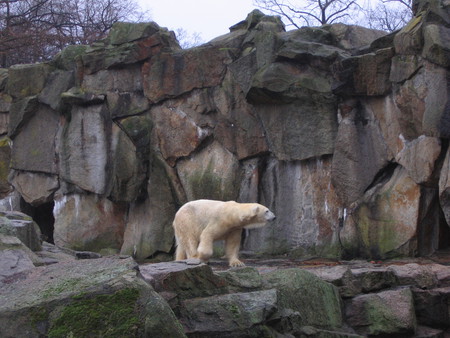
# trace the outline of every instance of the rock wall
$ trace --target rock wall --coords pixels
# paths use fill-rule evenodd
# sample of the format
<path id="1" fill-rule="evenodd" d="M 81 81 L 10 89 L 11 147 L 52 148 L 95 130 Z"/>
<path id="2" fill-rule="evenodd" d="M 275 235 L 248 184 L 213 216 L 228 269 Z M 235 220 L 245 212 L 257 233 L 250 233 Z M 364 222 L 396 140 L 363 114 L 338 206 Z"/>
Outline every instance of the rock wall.
<path id="1" fill-rule="evenodd" d="M 254 11 L 243 21 L 230 28 L 230 32 L 196 48 L 181 50 L 172 33 L 154 23 L 137 24 L 117 23 L 108 38 L 91 46 L 69 46 L 49 63 L 17 66 L 0 70 L 0 187 L 4 208 L 25 211 L 40 219 L 41 231 L 58 245 L 77 250 L 120 252 L 141 259 L 173 249 L 172 220 L 177 209 L 186 201 L 202 198 L 259 202 L 269 207 L 278 217 L 272 226 L 246 232 L 243 241 L 243 250 L 265 255 L 288 254 L 296 256 L 361 257 L 384 258 L 402 255 L 427 255 L 450 245 L 450 154 L 447 146 L 450 133 L 449 71 L 450 65 L 450 5 L 444 0 L 416 0 L 415 16 L 405 28 L 390 35 L 360 27 L 338 24 L 287 32 L 279 19 Z"/>

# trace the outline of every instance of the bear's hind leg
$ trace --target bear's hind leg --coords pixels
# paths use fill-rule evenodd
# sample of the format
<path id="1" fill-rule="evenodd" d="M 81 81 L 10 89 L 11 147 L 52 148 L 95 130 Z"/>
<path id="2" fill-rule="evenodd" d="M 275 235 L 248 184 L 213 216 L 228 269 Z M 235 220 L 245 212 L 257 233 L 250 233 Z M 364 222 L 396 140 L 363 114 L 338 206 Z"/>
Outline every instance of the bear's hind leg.
<path id="1" fill-rule="evenodd" d="M 238 229 L 230 233 L 225 240 L 225 247 L 226 257 L 228 258 L 229 264 L 230 267 L 234 267 L 245 266 L 243 262 L 239 260 L 239 253 L 242 231 L 242 229 Z"/>

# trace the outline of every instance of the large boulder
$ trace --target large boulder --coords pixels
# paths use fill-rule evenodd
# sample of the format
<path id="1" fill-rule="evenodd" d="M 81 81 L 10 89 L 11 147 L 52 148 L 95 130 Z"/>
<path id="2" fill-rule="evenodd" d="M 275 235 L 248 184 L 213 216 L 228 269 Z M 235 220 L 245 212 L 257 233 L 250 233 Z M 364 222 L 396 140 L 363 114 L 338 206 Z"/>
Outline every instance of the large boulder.
<path id="1" fill-rule="evenodd" d="M 192 200 L 204 198 L 219 200 L 236 200 L 239 192 L 239 184 L 241 177 L 241 171 L 239 162 L 234 155 L 227 150 L 218 142 L 214 142 L 208 146 L 204 148 L 197 153 L 192 154 L 189 158 L 179 160 L 177 164 L 177 171 L 188 200 Z"/>
<path id="2" fill-rule="evenodd" d="M 420 220 L 420 204 L 421 188 L 407 174 L 406 170 L 400 167 L 387 169 L 386 173 L 392 175 L 384 181 L 375 184 L 346 216 L 344 226 L 341 232 L 341 239 L 345 249 L 350 254 L 354 254 L 365 257 L 380 258 L 385 258 L 400 255 L 413 255 L 417 250 L 416 234 Z"/>
<path id="3" fill-rule="evenodd" d="M 57 134 L 59 130 L 59 118 L 58 113 L 46 106 L 40 105 L 38 109 L 34 113 L 33 117 L 24 125 L 20 133 L 16 135 L 13 139 L 15 145 L 12 149 L 11 156 L 11 167 L 18 170 L 23 170 L 51 174 L 56 174 L 58 171 L 56 156 L 57 138 Z"/>
<path id="4" fill-rule="evenodd" d="M 384 140 L 380 130 L 379 124 L 372 111 L 357 100 L 348 101 L 340 105 L 340 120 L 335 149 L 332 162 L 332 182 L 334 187 L 343 204 L 347 206 L 354 202 L 362 196 L 380 170 L 387 165 L 390 159 L 388 148 Z"/>
<path id="5" fill-rule="evenodd" d="M 322 329 L 341 329 L 343 322 L 341 308 L 341 299 L 337 288 L 333 285 L 323 281 L 308 271 L 297 269 L 287 269 L 275 271 L 262 276 L 267 288 L 277 287 L 278 291 L 278 302 L 279 308 L 288 309 L 297 315 L 290 318 L 294 327 L 310 326 Z"/>
<path id="6" fill-rule="evenodd" d="M 149 168 L 149 178 L 147 184 L 147 193 L 144 199 L 140 198 L 130 204 L 124 236 L 124 240 L 121 250 L 121 254 L 126 255 L 131 255 L 138 260 L 142 260 L 155 254 L 163 252 L 170 253 L 174 243 L 174 233 L 172 225 L 176 210 L 176 200 L 172 192 L 171 184 L 162 160 L 153 155 Z"/>
<path id="7" fill-rule="evenodd" d="M 71 113 L 70 121 L 66 121 L 59 146 L 60 176 L 62 180 L 75 185 L 87 191 L 98 194 L 105 194 L 109 186 L 109 175 L 111 171 L 110 165 L 110 145 L 111 121 L 109 120 L 108 111 L 104 105 L 94 105 L 92 106 L 73 106 Z"/>
<path id="8" fill-rule="evenodd" d="M 59 181 L 57 175 L 51 175 L 26 171 L 20 171 L 12 170 L 9 180 L 10 178 L 11 183 L 25 201 L 31 205 L 36 206 L 53 201 L 54 197 L 54 193 L 59 187 Z"/>
<path id="9" fill-rule="evenodd" d="M 258 253 L 275 254 L 289 254 L 301 257 L 305 255 L 309 256 L 336 257 L 340 255 L 340 247 L 336 225 L 339 224 L 339 219 L 342 215 L 341 205 L 331 182 L 331 159 L 326 157 L 322 159 L 311 159 L 307 161 L 288 162 L 271 159 L 257 166 L 265 168 L 260 177 L 253 170 L 249 174 L 256 177 L 250 177 L 255 183 L 249 182 L 256 190 L 246 192 L 248 196 L 260 196 L 261 203 L 272 210 L 276 210 L 277 219 L 269 226 L 248 231 L 248 236 L 244 242 L 244 249 Z M 262 187 L 262 191 L 258 192 L 256 186 Z"/>
<path id="10" fill-rule="evenodd" d="M 23 273 L 35 268 L 35 264 L 41 263 L 39 257 L 35 254 L 16 237 L 3 234 L 3 230 L 0 230 L 0 284 L 5 280 L 12 278 L 17 274 Z"/>
<path id="11" fill-rule="evenodd" d="M 54 229 L 54 240 L 56 245 L 69 248 L 74 250 L 99 252 L 104 249 L 110 249 L 116 252 L 122 247 L 126 218 L 126 213 L 127 209 L 125 205 L 114 203 L 107 199 L 92 194 L 88 195 L 84 194 L 70 194 L 56 197 L 53 213 L 55 218 Z"/>
<path id="12" fill-rule="evenodd" d="M 416 318 L 414 310 L 414 302 L 411 290 L 407 288 L 385 291 L 377 293 L 358 296 L 352 299 L 346 307 L 346 315 L 349 325 L 355 329 L 357 333 L 365 335 L 410 335 L 415 333 L 416 327 Z"/>
<path id="13" fill-rule="evenodd" d="M 222 80 L 226 70 L 226 64 L 231 61 L 228 51 L 213 47 L 200 47 L 198 48 L 185 50 L 172 53 L 161 53 L 153 57 L 145 63 L 142 69 L 144 92 L 145 96 L 152 102 L 158 102 L 164 99 L 178 96 L 193 90 L 193 89 L 211 87 L 219 85 Z"/>
<path id="14" fill-rule="evenodd" d="M 188 335 L 211 336 L 217 335 L 223 337 L 259 337 L 268 331 L 264 324 L 275 312 L 277 308 L 277 289 L 269 289 L 271 290 L 258 291 L 243 293 L 236 293 L 203 298 L 197 298 L 185 300 L 182 304 L 183 308 L 182 314 L 180 320 L 183 324 Z M 210 314 L 214 314 L 213 318 Z"/>
<path id="15" fill-rule="evenodd" d="M 31 64 L 15 65 L 9 68 L 9 71 L 7 85 L 7 93 L 15 98 L 23 98 L 39 94 L 44 88 L 48 77 L 52 69 L 52 67 L 44 63 L 37 63 L 35 64 Z"/>
<path id="16" fill-rule="evenodd" d="M 122 260 L 114 258 L 103 258 L 94 260 L 68 261 L 32 270 L 19 282 L 2 285 L 0 292 L 0 333 L 1 337 L 60 336 L 76 336 L 99 335 L 123 336 L 128 335 L 146 337 L 158 336 L 173 337 L 185 337 L 181 326 L 165 301 L 147 284 L 136 276 L 136 265 L 132 259 Z"/>
<path id="17" fill-rule="evenodd" d="M 303 102 L 300 106 L 298 102 L 287 104 L 266 104 L 257 106 L 257 111 L 265 127 L 270 150 L 278 160 L 289 161 L 303 160 L 326 155 L 332 154 L 334 150 L 336 137 L 338 128 L 337 117 L 337 104 L 332 98 L 331 100 L 313 100 L 310 102 Z"/>
<path id="18" fill-rule="evenodd" d="M 13 236 L 22 242 L 28 248 L 33 251 L 38 251 L 42 248 L 41 243 L 42 245 L 41 231 L 39 227 L 33 220 L 30 216 L 27 215 L 20 212 L 8 211 L 0 211 L 0 233 L 4 235 Z"/>

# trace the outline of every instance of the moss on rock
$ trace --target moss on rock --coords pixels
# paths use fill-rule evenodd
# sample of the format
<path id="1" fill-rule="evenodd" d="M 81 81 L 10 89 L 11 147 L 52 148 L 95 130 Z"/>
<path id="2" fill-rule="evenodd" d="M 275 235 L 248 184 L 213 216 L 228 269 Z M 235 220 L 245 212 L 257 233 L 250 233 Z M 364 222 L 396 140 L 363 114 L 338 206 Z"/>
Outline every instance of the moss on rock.
<path id="1" fill-rule="evenodd" d="M 48 338 L 65 337 L 71 336 L 76 337 L 96 336 L 101 337 L 120 337 L 139 336 L 140 319 L 137 311 L 136 304 L 139 297 L 139 293 L 138 289 L 128 288 L 116 292 L 112 294 L 91 296 L 80 295 L 73 298 L 73 302 L 63 309 L 59 318 L 52 324 L 48 333 Z"/>

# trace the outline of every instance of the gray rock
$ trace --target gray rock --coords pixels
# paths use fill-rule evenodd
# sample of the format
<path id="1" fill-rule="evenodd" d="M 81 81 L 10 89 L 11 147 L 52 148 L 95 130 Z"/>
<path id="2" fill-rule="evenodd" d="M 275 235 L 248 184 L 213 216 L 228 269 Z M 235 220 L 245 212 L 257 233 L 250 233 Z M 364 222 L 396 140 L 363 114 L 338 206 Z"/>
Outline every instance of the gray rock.
<path id="1" fill-rule="evenodd" d="M 185 159 L 179 160 L 177 164 L 177 171 L 188 200 L 192 200 L 204 198 L 218 200 L 237 200 L 239 184 L 241 178 L 240 165 L 235 156 L 227 150 L 218 142 L 215 142 L 207 147 Z"/>
<path id="2" fill-rule="evenodd" d="M 413 289 L 414 299 L 418 323 L 433 327 L 447 327 L 450 322 L 450 313 L 447 305 L 450 300 L 450 287 L 443 288 L 439 288 L 427 290 Z"/>
<path id="3" fill-rule="evenodd" d="M 244 267 L 240 268 L 232 269 L 225 271 L 219 271 L 215 273 L 225 279 L 229 283 L 230 287 L 233 287 L 241 292 L 255 290 L 262 287 L 262 277 L 255 268 L 249 267 Z"/>
<path id="4" fill-rule="evenodd" d="M 337 235 L 339 220 L 342 212 L 341 205 L 331 182 L 331 159 L 326 157 L 322 159 L 311 159 L 307 161 L 281 161 L 271 158 L 260 164 L 264 169 L 259 179 L 259 194 L 261 203 L 269 208 L 277 211 L 277 218 L 267 226 L 249 231 L 242 249 L 269 254 L 289 254 L 295 257 L 313 256 L 318 255 L 322 257 L 338 257 L 342 251 Z"/>
<path id="5" fill-rule="evenodd" d="M 421 265 L 414 263 L 409 264 L 401 265 L 392 265 L 388 267 L 388 270 L 393 272 L 398 281 L 399 285 L 409 285 L 424 289 L 428 289 L 437 286 L 437 280 L 431 268 L 425 265 Z"/>
<path id="6" fill-rule="evenodd" d="M 386 179 L 382 180 L 368 191 L 352 210 L 348 211 L 344 226 L 340 233 L 342 242 L 347 252 L 358 252 L 358 255 L 375 259 L 381 259 L 403 255 L 411 256 L 417 250 L 416 233 L 420 221 L 419 212 L 419 200 L 422 193 L 420 187 L 407 174 L 406 170 L 398 165 L 391 173 L 387 172 Z M 396 196 L 402 196 L 401 200 Z"/>
<path id="7" fill-rule="evenodd" d="M 344 206 L 348 206 L 352 203 L 361 198 L 366 190 L 373 181 L 375 177 L 389 162 L 390 158 L 388 148 L 384 140 L 377 120 L 368 106 L 364 105 L 358 100 L 346 101 L 340 105 L 340 116 L 339 127 L 335 144 L 335 148 L 332 163 L 332 182 Z"/>
<path id="8" fill-rule="evenodd" d="M 39 93 L 38 98 L 40 102 L 49 105 L 52 109 L 57 110 L 61 108 L 61 94 L 66 91 L 70 88 L 75 85 L 75 76 L 73 71 L 53 71 L 49 76 L 46 84 L 44 89 Z"/>
<path id="9" fill-rule="evenodd" d="M 54 193 L 59 187 L 59 181 L 57 176 L 26 171 L 20 171 L 12 170 L 10 176 L 10 182 L 19 193 L 24 200 L 34 206 L 36 206 L 53 201 Z"/>
<path id="10" fill-rule="evenodd" d="M 141 199 L 134 201 L 130 204 L 124 236 L 124 240 L 121 250 L 121 255 L 131 255 L 139 261 L 151 256 L 158 252 L 164 252 L 169 253 L 173 247 L 174 239 L 174 232 L 172 226 L 172 222 L 176 212 L 176 205 L 168 175 L 163 164 L 163 160 L 159 159 L 157 156 L 153 156 L 150 165 L 147 186 L 147 196 L 143 200 Z"/>
<path id="11" fill-rule="evenodd" d="M 5 235 L 17 237 L 23 244 L 33 251 L 37 251 L 41 250 L 42 239 L 41 238 L 41 232 L 38 226 L 31 217 L 20 212 L 6 211 L 2 211 L 0 214 L 0 233 Z"/>
<path id="12" fill-rule="evenodd" d="M 38 108 L 38 101 L 36 96 L 30 96 L 23 98 L 19 99 L 12 102 L 9 111 L 8 133 L 8 137 L 14 138 L 33 116 Z"/>
<path id="13" fill-rule="evenodd" d="M 144 93 L 149 100 L 156 103 L 164 99 L 179 96 L 196 88 L 202 88 L 211 87 L 219 85 L 225 74 L 226 64 L 230 62 L 229 52 L 220 48 L 203 46 L 198 48 L 179 51 L 172 54 L 166 53 L 161 53 L 155 56 L 145 63 L 142 70 Z"/>
<path id="14" fill-rule="evenodd" d="M 448 150 L 444 160 L 443 166 L 441 170 L 441 173 L 439 181 L 439 198 L 440 204 L 444 213 L 447 223 L 450 223 L 450 151 Z"/>
<path id="15" fill-rule="evenodd" d="M 371 292 L 378 291 L 382 289 L 389 288 L 397 285 L 397 282 L 395 274 L 387 268 L 358 268 L 354 269 L 350 269 L 355 281 L 354 283 L 359 286 L 362 292 L 366 293 Z"/>
<path id="16" fill-rule="evenodd" d="M 150 104 L 147 98 L 140 92 L 123 92 L 111 91 L 107 93 L 107 101 L 109 110 L 113 118 L 130 116 L 139 114 L 144 112 L 150 108 Z"/>
<path id="17" fill-rule="evenodd" d="M 43 63 L 38 63 L 34 64 L 27 64 L 15 65 L 9 68 L 7 86 L 6 90 L 8 94 L 15 98 L 23 98 L 39 94 L 45 86 L 46 81 L 51 71 L 51 67 L 47 64 Z"/>
<path id="18" fill-rule="evenodd" d="M 224 332 L 231 337 L 241 336 L 251 331 L 254 337 L 258 336 L 255 331 L 258 331 L 258 326 L 264 325 L 267 320 L 277 309 L 277 289 L 269 289 L 271 290 L 258 291 L 243 293 L 238 293 L 201 298 L 189 299 L 182 302 L 183 310 L 180 319 L 186 329 L 187 335 L 220 335 Z"/>
<path id="19" fill-rule="evenodd" d="M 396 161 L 404 167 L 405 167 L 410 177 L 418 184 L 424 184 L 429 183 L 435 168 L 435 163 L 441 152 L 441 141 L 437 138 L 422 136 L 417 139 L 409 143 L 406 143 L 402 151 L 397 154 Z"/>
<path id="20" fill-rule="evenodd" d="M 355 25 L 346 25 L 339 23 L 338 24 L 326 25 L 321 28 L 325 30 L 329 31 L 337 45 L 340 48 L 348 50 L 356 50 L 371 44 L 375 40 L 386 35 L 385 31 L 370 29 L 363 27 Z"/>
<path id="21" fill-rule="evenodd" d="M 21 132 L 13 138 L 14 146 L 11 151 L 11 167 L 14 169 L 50 174 L 56 174 L 58 170 L 56 156 L 56 138 L 59 128 L 59 118 L 58 113 L 46 106 L 40 105 L 38 109 L 34 111 L 33 116 L 22 128 Z"/>
<path id="22" fill-rule="evenodd" d="M 415 333 L 416 323 L 416 319 L 414 311 L 414 303 L 411 290 L 407 288 L 403 289 L 384 291 L 378 293 L 362 295 L 353 298 L 346 306 L 346 318 L 349 324 L 357 333 L 365 335 L 407 335 Z"/>
<path id="23" fill-rule="evenodd" d="M 104 105 L 94 105 L 92 106 L 73 106 L 70 121 L 66 121 L 59 146 L 60 176 L 62 180 L 74 184 L 83 189 L 96 194 L 105 194 L 108 188 L 111 170 L 110 163 L 110 138 L 111 122 L 108 120 L 107 111 Z"/>
<path id="24" fill-rule="evenodd" d="M 136 265 L 132 259 L 122 260 L 111 258 L 103 258 L 95 260 L 67 261 L 32 270 L 25 278 L 15 283 L 3 285 L 0 291 L 0 336 L 5 337 L 25 337 L 55 334 L 81 336 L 94 333 L 101 335 L 108 334 L 115 335 L 128 335 L 148 337 L 154 336 L 177 337 L 185 337 L 181 326 L 165 301 L 149 286 L 136 275 Z"/>
<path id="25" fill-rule="evenodd" d="M 143 162 L 136 150 L 135 145 L 129 137 L 120 127 L 115 124 L 112 125 L 111 146 L 111 178 L 112 182 L 110 183 L 108 188 L 111 189 L 110 196 L 113 201 L 120 202 L 131 202 L 136 200 L 139 194 L 146 176 Z"/>
<path id="26" fill-rule="evenodd" d="M 448 266 L 443 265 L 439 264 L 430 264 L 429 266 L 431 270 L 434 274 L 438 282 L 438 286 L 445 286 L 449 284 L 450 284 L 450 267 Z"/>
<path id="27" fill-rule="evenodd" d="M 304 160 L 316 157 L 332 154 L 334 150 L 336 137 L 338 128 L 337 117 L 337 106 L 333 99 L 327 100 L 313 100 L 312 96 L 308 95 L 314 102 L 298 104 L 300 103 L 295 103 L 279 105 L 271 104 L 265 104 L 257 107 L 257 111 L 261 118 L 266 132 L 270 150 L 277 159 L 284 161 Z"/>
<path id="28" fill-rule="evenodd" d="M 321 279 L 327 282 L 331 283 L 337 287 L 342 298 L 346 298 L 353 297 L 362 292 L 362 286 L 360 281 L 353 274 L 349 267 L 344 265 L 339 265 L 331 267 L 315 268 L 311 268 L 307 270 L 314 274 Z"/>
<path id="29" fill-rule="evenodd" d="M 14 249 L 4 250 L 4 249 L 0 251 L 0 283 L 5 280 L 6 280 L 19 273 L 28 271 L 36 267 L 25 251 L 21 250 Z"/>
<path id="30" fill-rule="evenodd" d="M 263 279 L 267 288 L 271 288 L 276 287 L 278 291 L 278 308 L 289 309 L 300 314 L 294 322 L 299 326 L 312 326 L 321 329 L 334 329 L 341 328 L 343 323 L 341 308 L 341 301 L 338 290 L 334 285 L 323 281 L 308 271 L 297 269 L 287 269 L 276 271 L 263 275 Z"/>
<path id="31" fill-rule="evenodd" d="M 213 273 L 212 269 L 208 265 L 202 264 L 192 264 L 193 262 L 187 260 L 185 261 L 178 261 L 166 263 L 145 264 L 140 266 L 140 274 L 144 280 L 148 283 L 168 301 L 172 308 L 178 308 L 182 300 L 200 297 L 206 297 L 228 293 L 228 282 L 223 278 Z"/>
<path id="32" fill-rule="evenodd" d="M 116 252 L 120 250 L 122 244 L 126 218 L 126 206 L 123 204 L 114 203 L 107 199 L 96 195 L 76 194 L 56 196 L 53 213 L 55 218 L 54 229 L 54 240 L 56 245 L 74 250 L 99 252 L 110 249 Z"/>
<path id="33" fill-rule="evenodd" d="M 450 28 L 440 25 L 430 24 L 425 26 L 423 31 L 424 37 L 424 47 L 422 52 L 422 56 L 426 59 L 443 67 L 450 67 L 450 47 L 449 49 L 450 41 Z"/>

